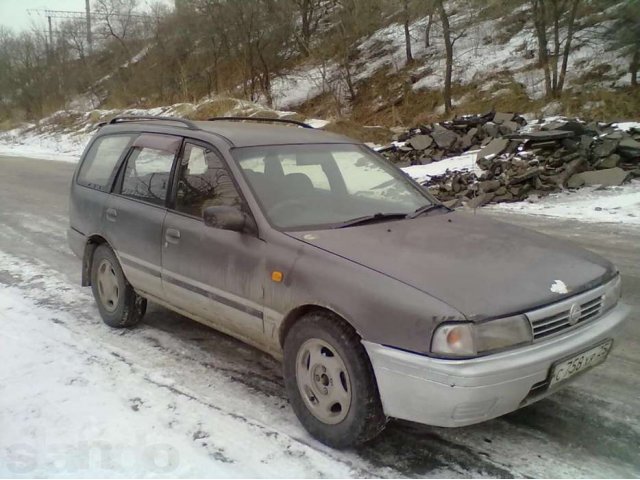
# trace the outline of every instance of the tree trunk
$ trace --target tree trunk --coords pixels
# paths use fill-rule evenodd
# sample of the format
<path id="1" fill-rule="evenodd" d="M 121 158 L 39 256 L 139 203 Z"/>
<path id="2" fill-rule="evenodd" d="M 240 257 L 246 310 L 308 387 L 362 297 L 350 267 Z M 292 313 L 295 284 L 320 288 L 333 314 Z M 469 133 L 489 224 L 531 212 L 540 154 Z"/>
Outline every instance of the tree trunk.
<path id="1" fill-rule="evenodd" d="M 404 0 L 403 4 L 404 16 L 404 32 L 405 38 L 406 58 L 407 64 L 411 63 L 413 62 L 413 58 L 411 44 L 411 39 L 409 25 L 410 21 L 409 4 L 409 0 Z"/>
<path id="2" fill-rule="evenodd" d="M 540 68 L 543 68 L 545 79 L 545 94 L 548 98 L 552 96 L 552 90 L 550 68 L 547 47 L 546 22 L 546 16 L 544 0 L 532 0 L 533 10 L 533 19 L 536 32 L 538 47 L 538 59 Z"/>
<path id="3" fill-rule="evenodd" d="M 443 0 L 437 0 L 436 5 L 438 9 L 442 25 L 445 45 L 446 57 L 446 62 L 444 88 L 443 94 L 444 98 L 445 113 L 451 112 L 452 108 L 451 90 L 452 74 L 453 52 L 453 47 L 448 16 L 443 5 Z"/>
<path id="4" fill-rule="evenodd" d="M 430 46 L 430 33 L 432 25 L 433 13 L 429 13 L 428 20 L 425 31 L 425 48 L 431 47 Z"/>
<path id="5" fill-rule="evenodd" d="M 350 100 L 352 104 L 356 98 L 356 93 L 352 78 L 350 66 L 348 57 L 346 57 L 343 63 L 343 67 L 345 74 L 345 79 L 349 92 Z"/>
<path id="6" fill-rule="evenodd" d="M 558 84 L 557 85 L 555 91 L 556 96 L 560 96 L 562 92 L 565 80 L 572 39 L 574 32 L 575 20 L 580 0 L 573 0 L 567 27 L 567 36 L 564 47 L 562 63 Z"/>
<path id="7" fill-rule="evenodd" d="M 556 94 L 558 85 L 558 62 L 560 55 L 560 26 L 559 24 L 562 13 L 559 8 L 558 0 L 553 0 L 552 3 L 553 25 L 553 35 L 554 47 L 552 59 L 552 88 L 554 95 Z"/>
<path id="8" fill-rule="evenodd" d="M 267 105 L 271 108 L 273 108 L 273 99 L 271 89 L 271 85 L 270 78 L 271 72 L 267 61 L 263 53 L 263 48 L 258 41 L 257 46 L 257 51 L 262 68 L 263 72 L 261 76 L 261 83 L 262 89 L 267 101 Z"/>
<path id="9" fill-rule="evenodd" d="M 310 0 L 303 0 L 301 6 L 301 27 L 303 43 L 303 48 L 306 57 L 309 53 L 309 48 L 311 33 L 311 17 L 312 11 L 311 7 Z"/>
<path id="10" fill-rule="evenodd" d="M 631 60 L 629 69 L 631 76 L 631 84 L 634 88 L 638 86 L 637 74 L 640 66 L 640 46 L 636 45 L 634 48 L 634 52 Z"/>

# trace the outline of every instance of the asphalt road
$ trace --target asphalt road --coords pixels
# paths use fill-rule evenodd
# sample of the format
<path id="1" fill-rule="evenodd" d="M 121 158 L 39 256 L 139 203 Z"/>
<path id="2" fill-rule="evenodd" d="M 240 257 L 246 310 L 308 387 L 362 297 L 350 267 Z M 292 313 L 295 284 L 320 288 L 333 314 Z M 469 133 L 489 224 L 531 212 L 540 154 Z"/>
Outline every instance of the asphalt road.
<path id="1" fill-rule="evenodd" d="M 633 306 L 633 316 L 607 362 L 555 395 L 519 411 L 479 425 L 457 429 L 433 428 L 392 421 L 382 436 L 369 444 L 350 451 L 330 453 L 336 461 L 357 464 L 365 475 L 394 475 L 414 477 L 472 475 L 498 477 L 640 477 L 640 276 L 640 230 L 615 225 L 585 224 L 577 220 L 565 221 L 483 211 L 480 215 L 491 215 L 559 237 L 570 239 L 609 258 L 617 264 L 623 276 L 623 299 Z M 74 164 L 20 158 L 0 157 L 0 252 L 44 263 L 62 281 L 75 286 L 79 281 L 80 263 L 66 246 L 67 195 Z M 135 358 L 137 349 L 152 349 L 186 371 L 204 368 L 237 384 L 267 412 L 274 405 L 287 409 L 279 364 L 267 356 L 228 337 L 161 308 L 152 306 L 146 315 L 143 328 L 134 330 L 124 343 L 117 343 L 120 334 L 110 332 L 101 322 L 94 308 L 95 324 L 90 324 L 86 334 L 112 338 L 122 356 Z M 210 402 L 211 384 L 187 376 L 181 383 L 202 403 Z M 11 284 L 12 276 L 4 274 L 0 265 L 0 283 Z M 298 440 L 322 449 L 301 432 Z M 167 334 L 178 341 L 176 345 L 166 341 Z"/>

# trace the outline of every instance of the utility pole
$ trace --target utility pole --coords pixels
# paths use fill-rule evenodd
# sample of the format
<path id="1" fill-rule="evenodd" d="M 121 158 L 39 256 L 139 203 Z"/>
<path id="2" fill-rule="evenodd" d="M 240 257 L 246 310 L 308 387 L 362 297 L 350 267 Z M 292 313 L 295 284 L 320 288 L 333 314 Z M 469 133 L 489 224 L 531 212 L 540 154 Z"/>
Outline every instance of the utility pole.
<path id="1" fill-rule="evenodd" d="M 90 0 L 86 0 L 85 4 L 86 6 L 86 27 L 87 41 L 90 55 L 92 52 L 92 40 L 91 21 Z"/>

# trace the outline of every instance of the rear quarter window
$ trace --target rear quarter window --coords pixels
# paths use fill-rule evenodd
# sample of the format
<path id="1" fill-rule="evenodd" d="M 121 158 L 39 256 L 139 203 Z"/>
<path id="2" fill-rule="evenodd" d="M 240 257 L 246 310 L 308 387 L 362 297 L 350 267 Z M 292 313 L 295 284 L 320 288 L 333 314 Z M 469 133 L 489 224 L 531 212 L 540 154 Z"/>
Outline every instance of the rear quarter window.
<path id="1" fill-rule="evenodd" d="M 78 174 L 77 181 L 82 185 L 101 190 L 107 192 L 115 174 L 114 170 L 121 156 L 131 142 L 135 135 L 129 134 L 122 134 L 120 135 L 110 135 L 101 137 L 94 141 L 84 158 Z"/>

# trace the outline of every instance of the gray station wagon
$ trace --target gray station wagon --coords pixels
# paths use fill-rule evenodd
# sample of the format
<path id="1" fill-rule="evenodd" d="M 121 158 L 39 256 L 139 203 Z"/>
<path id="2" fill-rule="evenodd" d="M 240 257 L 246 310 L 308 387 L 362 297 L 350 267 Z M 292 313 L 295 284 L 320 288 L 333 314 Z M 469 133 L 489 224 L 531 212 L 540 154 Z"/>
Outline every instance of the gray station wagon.
<path id="1" fill-rule="evenodd" d="M 267 119 L 191 121 L 175 118 L 119 117 L 102 126 L 84 152 L 71 184 L 69 241 L 72 249 L 82 260 L 82 285 L 91 286 L 103 321 L 113 327 L 132 327 L 143 317 L 148 300 L 220 330 L 283 360 L 285 385 L 293 409 L 303 426 L 320 441 L 338 449 L 371 439 L 381 431 L 390 417 L 443 427 L 464 426 L 497 417 L 541 399 L 604 360 L 612 349 L 614 334 L 630 312 L 620 301 L 621 277 L 609 261 L 567 243 L 478 215 L 449 210 L 385 159 L 359 142 L 297 123 L 278 125 Z"/>

